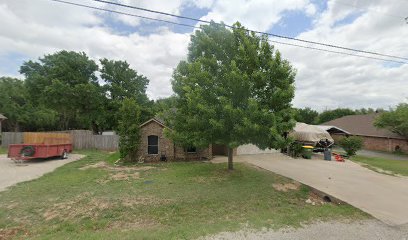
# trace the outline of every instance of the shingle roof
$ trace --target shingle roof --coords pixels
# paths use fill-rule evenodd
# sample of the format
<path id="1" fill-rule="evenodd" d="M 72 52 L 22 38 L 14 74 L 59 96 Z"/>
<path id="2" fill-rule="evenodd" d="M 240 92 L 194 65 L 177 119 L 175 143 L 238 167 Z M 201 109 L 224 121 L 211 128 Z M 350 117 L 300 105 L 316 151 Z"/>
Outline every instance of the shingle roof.
<path id="1" fill-rule="evenodd" d="M 3 120 L 8 118 L 6 117 L 0 113 L 0 120 Z"/>
<path id="2" fill-rule="evenodd" d="M 349 132 L 345 130 L 340 128 L 340 127 L 333 126 L 321 125 L 314 125 L 317 127 L 324 130 L 329 132 L 333 132 L 345 134 L 349 135 L 350 134 Z"/>
<path id="3" fill-rule="evenodd" d="M 158 118 L 154 117 L 155 118 L 152 118 L 141 124 L 140 123 L 140 127 L 141 127 L 152 121 L 153 121 L 164 127 L 166 127 L 166 126 L 162 120 Z"/>
<path id="4" fill-rule="evenodd" d="M 349 132 L 353 135 L 368 136 L 391 138 L 405 139 L 401 136 L 386 129 L 379 129 L 374 126 L 374 122 L 375 118 L 380 114 L 376 113 L 371 113 L 373 114 L 357 115 L 352 115 L 346 116 L 321 124 L 322 125 L 326 125 L 335 126 L 339 128 L 343 129 Z"/>

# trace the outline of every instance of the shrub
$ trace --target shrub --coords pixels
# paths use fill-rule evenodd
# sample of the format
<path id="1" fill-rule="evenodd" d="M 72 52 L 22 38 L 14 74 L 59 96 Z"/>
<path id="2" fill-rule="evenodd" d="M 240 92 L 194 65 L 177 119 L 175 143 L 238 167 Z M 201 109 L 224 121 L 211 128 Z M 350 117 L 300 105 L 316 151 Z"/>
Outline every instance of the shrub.
<path id="1" fill-rule="evenodd" d="M 352 137 L 347 137 L 343 138 L 339 141 L 339 145 L 345 150 L 346 154 L 350 157 L 356 155 L 356 152 L 362 148 L 363 146 L 363 142 L 362 138 L 354 136 L 350 136 Z"/>
<path id="2" fill-rule="evenodd" d="M 304 149 L 302 144 L 298 142 L 293 142 L 293 143 L 289 145 L 289 153 L 292 157 L 296 158 L 300 156 L 304 153 Z"/>
<path id="3" fill-rule="evenodd" d="M 120 157 L 122 161 L 129 161 L 133 162 L 137 161 L 137 151 L 139 146 L 140 136 L 139 132 L 140 128 L 139 126 L 141 113 L 140 108 L 135 99 L 129 98 L 125 98 L 122 103 L 122 105 L 119 110 L 118 132 L 120 137 L 119 142 L 119 147 Z"/>

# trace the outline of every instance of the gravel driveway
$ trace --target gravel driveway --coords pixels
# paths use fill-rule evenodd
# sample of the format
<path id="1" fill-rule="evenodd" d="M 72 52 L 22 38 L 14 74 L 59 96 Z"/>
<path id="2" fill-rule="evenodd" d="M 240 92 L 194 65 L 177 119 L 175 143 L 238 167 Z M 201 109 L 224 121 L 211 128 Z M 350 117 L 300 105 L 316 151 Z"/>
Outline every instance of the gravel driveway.
<path id="1" fill-rule="evenodd" d="M 273 230 L 263 230 L 259 231 L 251 230 L 241 230 L 237 232 L 224 232 L 213 235 L 200 238 L 202 240 L 213 240 L 217 239 L 234 240 L 242 240 L 246 239 L 255 240 L 307 240 L 311 239 L 318 240 L 369 240 L 408 240 L 408 226 L 390 227 L 376 220 L 363 220 L 365 221 L 349 222 L 351 223 L 341 222 L 321 222 L 303 226 L 302 228 L 286 228 L 275 231 Z"/>
<path id="2" fill-rule="evenodd" d="M 17 184 L 17 183 L 32 180 L 38 178 L 46 173 L 51 172 L 57 168 L 61 166 L 71 162 L 76 161 L 84 157 L 84 155 L 76 154 L 69 154 L 68 159 L 61 160 L 59 159 L 37 160 L 31 160 L 17 165 L 10 159 L 5 155 L 0 155 L 0 191 L 4 191 L 10 186 Z"/>

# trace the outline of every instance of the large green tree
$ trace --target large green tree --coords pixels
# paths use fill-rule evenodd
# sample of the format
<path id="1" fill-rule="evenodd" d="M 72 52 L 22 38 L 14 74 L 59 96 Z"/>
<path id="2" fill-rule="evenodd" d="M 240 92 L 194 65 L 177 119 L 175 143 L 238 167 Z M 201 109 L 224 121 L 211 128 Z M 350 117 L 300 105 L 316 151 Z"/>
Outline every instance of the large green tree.
<path id="1" fill-rule="evenodd" d="M 389 130 L 402 136 L 403 136 L 408 139 L 408 104 L 406 103 L 400 103 L 396 108 L 392 109 L 389 111 L 383 112 L 376 118 L 375 123 L 374 123 L 376 127 L 389 129 Z"/>
<path id="2" fill-rule="evenodd" d="M 344 116 L 350 115 L 354 115 L 357 113 L 353 110 L 348 108 L 338 108 L 336 109 L 330 110 L 326 110 L 319 114 L 318 121 L 319 124 L 327 122 Z"/>
<path id="3" fill-rule="evenodd" d="M 96 72 L 99 68 L 94 61 L 90 59 L 85 53 L 79 53 L 71 51 L 61 51 L 56 53 L 44 56 L 37 61 L 31 61 L 26 62 L 21 66 L 20 71 L 26 78 L 25 83 L 31 102 L 36 105 L 42 105 L 53 110 L 58 113 L 59 119 L 59 129 L 82 128 L 91 128 L 97 132 L 104 119 L 99 116 L 102 112 L 103 102 L 104 97 L 96 76 Z"/>
<path id="4" fill-rule="evenodd" d="M 295 119 L 298 122 L 300 122 L 308 124 L 315 124 L 317 120 L 317 118 L 319 114 L 318 112 L 308 107 L 304 108 L 302 108 L 294 109 Z"/>
<path id="5" fill-rule="evenodd" d="M 30 100 L 25 86 L 23 81 L 18 79 L 6 77 L 0 77 L 0 113 L 6 115 L 8 119 L 4 122 L 3 126 L 6 131 L 21 131 L 44 130 L 49 130 L 55 127 L 57 120 L 57 113 L 54 111 L 39 104 L 33 104 Z"/>
<path id="6" fill-rule="evenodd" d="M 117 113 L 122 105 L 122 101 L 127 98 L 133 98 L 140 107 L 142 120 L 146 120 L 153 116 L 153 103 L 148 98 L 146 94 L 146 89 L 149 81 L 145 76 L 138 74 L 136 70 L 132 69 L 126 61 L 109 60 L 105 58 L 100 60 L 101 66 L 101 77 L 104 82 L 103 88 L 107 97 L 106 108 L 107 106 L 109 125 L 113 128 L 117 128 L 119 117 Z"/>
<path id="7" fill-rule="evenodd" d="M 283 59 L 278 51 L 274 51 L 274 47 L 270 45 L 266 36 L 257 37 L 254 33 L 250 33 L 238 23 L 233 26 L 237 27 L 232 31 L 220 24 L 212 23 L 191 35 L 187 61 L 181 61 L 174 72 L 172 84 L 177 100 L 177 109 L 173 115 L 172 122 L 173 131 L 168 132 L 175 141 L 184 145 L 193 145 L 197 147 L 205 147 L 209 144 L 225 144 L 228 148 L 228 168 L 233 170 L 233 148 L 237 147 L 242 144 L 253 143 L 262 149 L 269 148 L 280 148 L 286 145 L 288 140 L 283 135 L 294 127 L 291 110 L 291 102 L 294 96 L 294 84 L 295 72 L 289 62 Z"/>
<path id="8" fill-rule="evenodd" d="M 160 118 L 166 122 L 166 124 L 170 124 L 172 123 L 168 121 L 174 113 L 176 108 L 177 102 L 177 97 L 175 96 L 169 96 L 171 97 L 163 98 L 159 99 L 155 101 L 154 106 L 154 110 L 155 116 L 159 117 Z"/>

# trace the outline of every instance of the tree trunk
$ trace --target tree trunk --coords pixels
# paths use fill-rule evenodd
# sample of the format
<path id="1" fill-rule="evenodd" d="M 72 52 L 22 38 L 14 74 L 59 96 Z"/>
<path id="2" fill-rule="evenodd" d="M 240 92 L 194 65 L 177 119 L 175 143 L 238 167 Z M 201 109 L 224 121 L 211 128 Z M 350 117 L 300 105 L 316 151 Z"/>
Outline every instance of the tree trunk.
<path id="1" fill-rule="evenodd" d="M 229 147 L 228 148 L 228 170 L 233 170 L 233 149 Z"/>

